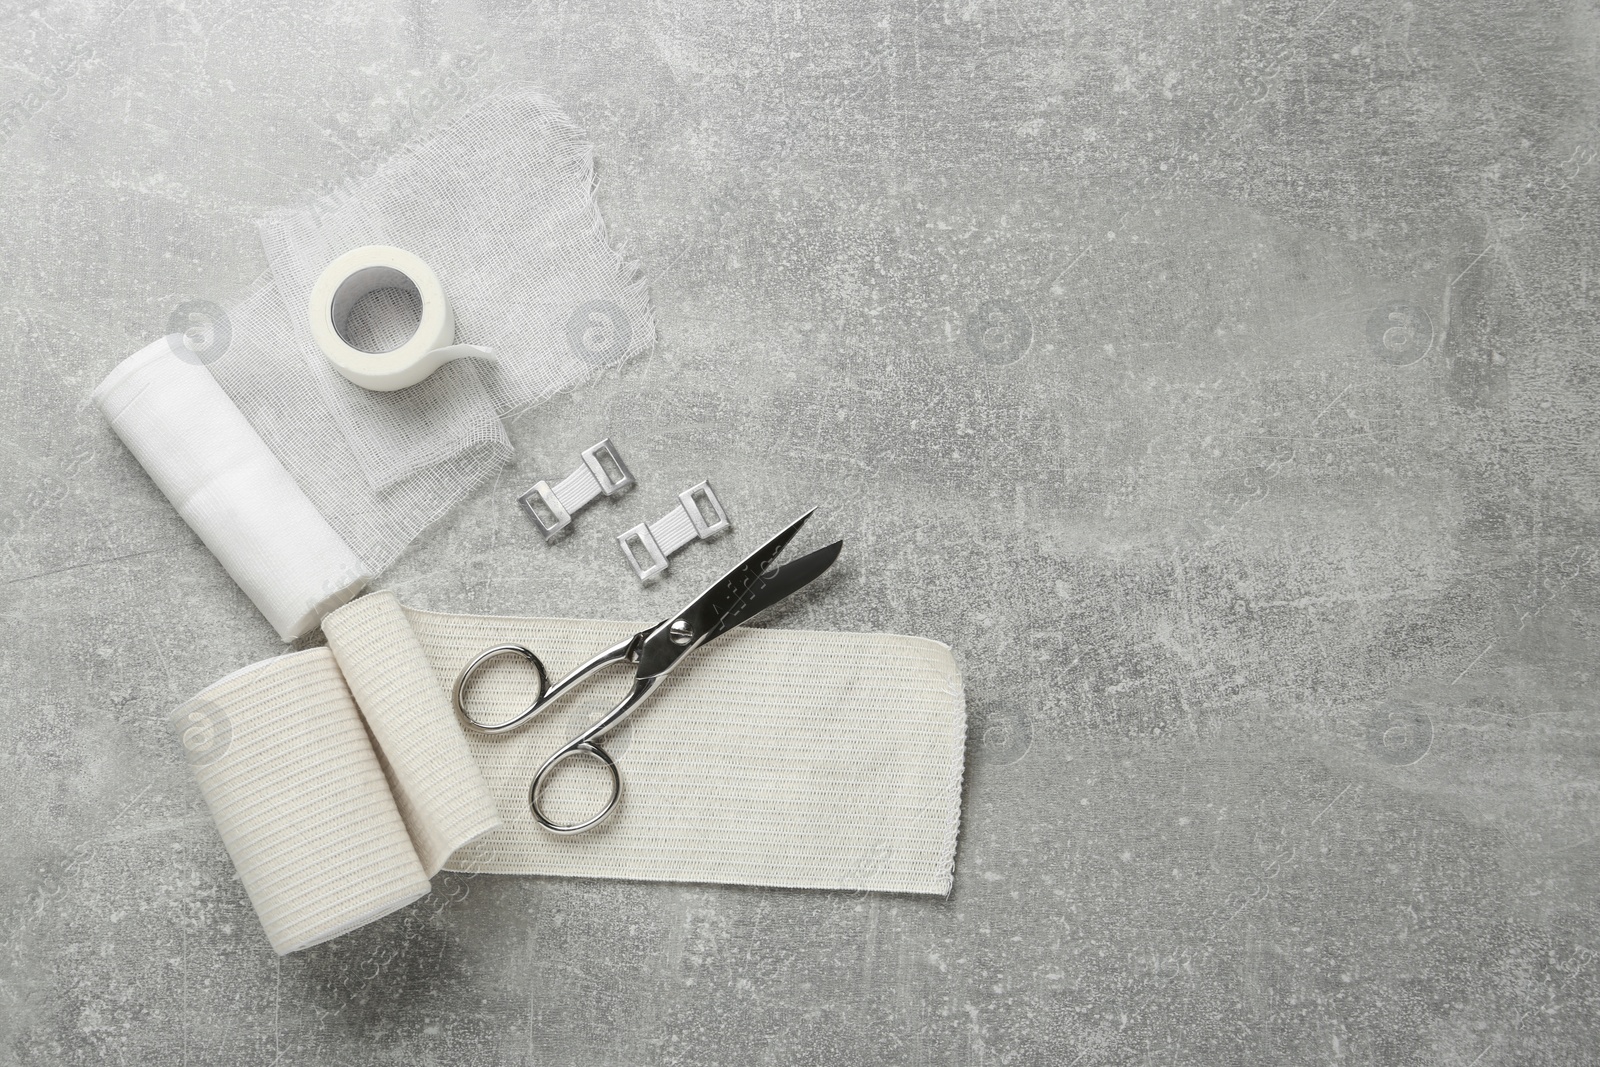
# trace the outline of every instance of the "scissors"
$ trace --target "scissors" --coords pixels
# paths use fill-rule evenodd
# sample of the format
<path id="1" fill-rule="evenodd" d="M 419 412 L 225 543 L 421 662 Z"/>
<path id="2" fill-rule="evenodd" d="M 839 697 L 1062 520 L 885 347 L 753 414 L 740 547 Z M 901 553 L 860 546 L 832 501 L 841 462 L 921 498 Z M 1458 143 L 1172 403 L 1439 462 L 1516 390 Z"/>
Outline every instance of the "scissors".
<path id="1" fill-rule="evenodd" d="M 577 834 L 600 824 L 612 812 L 621 796 L 621 777 L 613 758 L 598 744 L 602 737 L 629 716 L 690 653 L 805 587 L 833 564 L 843 547 L 840 540 L 780 566 L 773 563 L 815 510 L 810 510 L 756 550 L 674 616 L 637 633 L 588 660 L 551 687 L 543 663 L 531 649 L 518 644 L 504 644 L 486 650 L 463 669 L 452 687 L 452 701 L 457 713 L 471 726 L 486 733 L 506 733 L 524 724 L 595 671 L 614 664 L 627 663 L 636 667 L 633 688 L 616 706 L 551 755 L 533 775 L 528 793 L 531 812 L 544 829 L 559 834 Z M 478 721 L 464 707 L 469 681 L 485 663 L 504 654 L 517 654 L 533 664 L 539 681 L 535 698 L 527 709 L 509 721 L 491 724 Z M 549 819 L 539 804 L 544 783 L 557 766 L 576 755 L 596 760 L 609 772 L 611 787 L 608 801 L 600 812 L 578 823 L 562 824 Z"/>

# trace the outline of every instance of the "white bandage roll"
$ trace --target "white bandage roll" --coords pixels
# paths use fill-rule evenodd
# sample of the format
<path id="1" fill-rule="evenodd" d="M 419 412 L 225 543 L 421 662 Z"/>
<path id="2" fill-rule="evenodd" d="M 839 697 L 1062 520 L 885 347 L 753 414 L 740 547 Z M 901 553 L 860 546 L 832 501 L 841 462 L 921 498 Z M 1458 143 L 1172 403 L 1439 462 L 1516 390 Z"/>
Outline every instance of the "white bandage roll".
<path id="1" fill-rule="evenodd" d="M 455 318 L 436 273 L 419 257 L 403 249 L 384 245 L 358 247 L 335 258 L 324 270 L 311 289 L 307 310 L 311 335 L 338 373 L 358 386 L 375 391 L 391 391 L 417 384 L 446 362 L 463 357 L 491 358 L 492 351 L 484 347 L 455 344 Z M 386 288 L 412 293 L 420 305 L 420 316 L 414 334 L 406 341 L 390 351 L 368 352 L 352 343 L 348 328 L 356 305 L 369 294 Z"/>
<path id="2" fill-rule="evenodd" d="M 323 517 L 203 364 L 175 353 L 183 346 L 164 337 L 124 360 L 95 390 L 92 399 L 162 492 L 286 642 L 314 629 L 325 614 L 348 601 L 372 579 L 367 568 Z"/>

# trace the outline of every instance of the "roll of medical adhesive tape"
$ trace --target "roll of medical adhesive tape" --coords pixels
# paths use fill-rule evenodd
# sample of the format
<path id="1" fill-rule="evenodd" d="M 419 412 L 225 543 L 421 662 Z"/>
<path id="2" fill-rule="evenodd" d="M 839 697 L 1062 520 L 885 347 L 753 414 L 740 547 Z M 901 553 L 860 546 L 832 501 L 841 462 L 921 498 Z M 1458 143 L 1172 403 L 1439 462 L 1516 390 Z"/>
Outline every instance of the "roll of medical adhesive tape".
<path id="1" fill-rule="evenodd" d="M 416 384 L 449 360 L 465 357 L 492 357 L 492 350 L 475 345 L 456 345 L 454 316 L 437 275 L 419 256 L 394 246 L 372 245 L 354 249 L 337 257 L 324 270 L 311 290 L 308 312 L 312 337 L 337 371 L 354 384 L 373 391 L 393 391 Z M 397 348 L 384 352 L 367 352 L 351 344 L 347 332 L 353 308 L 366 295 L 386 287 L 413 291 L 420 300 L 420 318 L 414 334 Z"/>

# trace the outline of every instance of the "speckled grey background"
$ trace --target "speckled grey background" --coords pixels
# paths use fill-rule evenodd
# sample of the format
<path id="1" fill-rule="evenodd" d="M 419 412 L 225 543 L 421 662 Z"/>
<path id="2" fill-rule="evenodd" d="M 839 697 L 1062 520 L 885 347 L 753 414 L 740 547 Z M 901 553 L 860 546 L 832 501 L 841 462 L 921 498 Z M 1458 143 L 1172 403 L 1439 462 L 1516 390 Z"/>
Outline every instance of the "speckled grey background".
<path id="1" fill-rule="evenodd" d="M 5 336 L 0 787 L 0 1060 L 26 1064 L 1279 1063 L 1592 1064 L 1600 1046 L 1600 748 L 1596 735 L 1597 481 L 1600 18 L 1592 4 L 1329 0 L 1281 3 L 519 4 L 83 0 L 8 7 L 0 19 L 0 314 Z M 419 607 L 645 618 L 669 608 L 803 505 L 821 505 L 811 536 L 847 539 L 838 573 L 770 624 L 903 631 L 951 643 L 965 671 L 973 729 L 955 890 L 950 899 L 444 875 L 423 903 L 328 945 L 280 960 L 267 947 L 164 719 L 169 708 L 219 676 L 282 647 L 86 402 L 92 386 L 190 298 L 227 302 L 264 267 L 251 220 L 356 175 L 444 113 L 513 78 L 544 85 L 593 136 L 607 221 L 650 271 L 661 324 L 656 354 L 515 420 L 516 465 L 426 535 L 383 581 Z M 622 443 L 643 484 L 625 504 L 598 504 L 559 549 L 539 545 L 511 501 L 605 432 Z M 639 591 L 608 539 L 709 476 L 741 528 L 683 553 L 660 589 Z"/>

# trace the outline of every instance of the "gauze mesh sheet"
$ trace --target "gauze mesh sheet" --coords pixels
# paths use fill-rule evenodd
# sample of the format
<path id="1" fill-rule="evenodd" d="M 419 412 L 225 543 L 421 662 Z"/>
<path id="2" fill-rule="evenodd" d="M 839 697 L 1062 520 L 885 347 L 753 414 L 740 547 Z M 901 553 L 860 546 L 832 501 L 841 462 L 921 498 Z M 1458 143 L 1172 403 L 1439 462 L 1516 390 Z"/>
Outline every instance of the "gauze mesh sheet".
<path id="1" fill-rule="evenodd" d="M 458 342 L 493 347 L 497 361 L 450 364 L 415 387 L 393 394 L 369 392 L 344 380 L 318 352 L 304 314 L 292 315 L 296 348 L 315 373 L 314 380 L 371 485 L 379 489 L 458 452 L 463 441 L 476 441 L 471 408 L 503 413 L 539 402 L 650 345 L 655 330 L 646 289 L 636 270 L 610 248 L 593 194 L 593 155 L 581 134 L 547 99 L 524 87 L 497 93 L 384 164 L 348 193 L 322 199 L 306 210 L 273 213 L 261 221 L 260 233 L 275 284 L 291 311 L 305 306 L 315 281 L 333 257 L 366 244 L 392 244 L 421 256 L 441 279 L 455 316 Z M 364 327 L 383 338 L 383 316 L 410 312 L 398 302 L 375 310 Z"/>
<path id="2" fill-rule="evenodd" d="M 259 663 L 206 690 L 178 711 L 200 709 L 212 730 L 254 743 L 266 724 L 306 719 L 306 743 L 296 748 L 254 747 L 197 765 L 197 775 L 231 853 L 253 864 L 245 885 L 276 946 L 290 943 L 278 927 L 315 944 L 322 921 L 348 930 L 348 911 L 330 904 L 350 885 L 392 884 L 397 907 L 416 877 L 394 859 L 393 826 L 405 826 L 421 870 L 578 876 L 940 894 L 950 889 L 959 819 L 966 722 L 961 676 L 946 645 L 915 637 L 738 628 L 696 653 L 604 744 L 623 773 L 623 798 L 606 824 L 583 834 L 563 838 L 539 829 L 527 808 L 528 780 L 545 757 L 620 699 L 628 675 L 588 682 L 517 730 L 498 736 L 462 729 L 445 695 L 457 672 L 483 649 L 512 640 L 537 650 L 555 678 L 639 627 L 625 622 L 475 616 L 408 610 L 389 592 L 356 599 L 324 620 L 330 647 Z M 533 697 L 532 675 L 527 663 L 497 661 L 475 680 L 470 699 L 485 720 L 515 714 Z M 388 782 L 366 774 L 361 798 L 326 792 L 370 763 L 373 753 L 324 746 L 312 724 L 330 716 L 365 720 Z M 347 869 L 321 848 L 351 825 L 383 827 L 388 842 L 379 872 Z M 549 783 L 543 800 L 561 818 L 598 806 L 581 762 Z M 262 821 L 244 828 L 231 813 L 252 811 L 258 800 L 274 810 L 293 810 L 300 833 L 288 836 Z M 343 685 L 328 678 L 329 663 L 338 668 Z"/>
<path id="3" fill-rule="evenodd" d="M 260 280 L 229 314 L 234 336 L 224 356 L 207 368 L 329 524 L 374 574 L 384 570 L 424 528 L 439 518 L 513 454 L 503 426 L 482 384 L 470 371 L 473 360 L 449 362 L 427 381 L 446 375 L 457 386 L 425 405 L 406 398 L 411 389 L 390 394 L 389 409 L 382 417 L 389 431 L 370 428 L 368 436 L 391 431 L 403 448 L 408 426 L 427 425 L 428 431 L 417 436 L 435 459 L 430 463 L 416 462 L 414 473 L 377 488 L 370 483 L 345 428 L 332 415 L 316 381 L 320 371 L 295 350 L 291 314 L 269 276 Z M 242 527 L 235 535 L 245 540 L 257 536 L 257 531 Z"/>
<path id="4" fill-rule="evenodd" d="M 197 357 L 223 389 L 205 402 L 237 409 L 212 414 L 232 420 L 241 414 L 330 527 L 370 574 L 385 570 L 421 530 L 444 514 L 512 455 L 501 415 L 534 404 L 652 346 L 656 328 L 640 270 L 611 248 L 593 194 L 592 152 L 580 133 L 546 97 L 521 86 L 498 91 L 346 189 L 303 210 L 275 212 L 259 224 L 270 269 L 226 314 L 230 340 L 217 358 Z M 381 243 L 403 247 L 425 259 L 439 276 L 456 316 L 458 341 L 493 348 L 496 360 L 454 360 L 414 387 L 390 393 L 367 392 L 339 376 L 310 339 L 307 308 L 310 287 L 331 258 L 355 246 Z M 357 326 L 378 348 L 411 334 L 416 306 L 384 290 L 357 306 Z M 264 556 L 261 539 L 284 541 L 256 522 L 214 523 L 206 542 L 224 559 Z M 143 442 L 128 437 L 151 425 L 151 447 L 169 452 L 183 436 L 164 431 L 150 420 L 171 406 L 149 396 L 130 400 L 121 434 L 138 456 Z M 241 482 L 235 508 L 221 501 L 217 514 L 260 512 Z M 324 579 L 312 574 L 311 589 L 337 594 L 348 577 L 330 570 Z M 168 455 L 168 465 L 205 464 L 203 440 L 196 455 Z M 302 585 L 317 561 L 294 568 Z M 316 626 L 313 614 L 298 633 Z"/>

